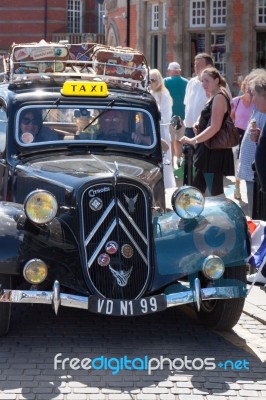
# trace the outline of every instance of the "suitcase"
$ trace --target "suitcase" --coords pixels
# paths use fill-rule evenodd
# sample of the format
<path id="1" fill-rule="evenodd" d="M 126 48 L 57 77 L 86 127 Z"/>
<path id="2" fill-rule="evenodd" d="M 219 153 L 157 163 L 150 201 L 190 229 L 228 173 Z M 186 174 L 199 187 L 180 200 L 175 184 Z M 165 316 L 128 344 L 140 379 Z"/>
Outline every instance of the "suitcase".
<path id="1" fill-rule="evenodd" d="M 72 60 L 83 61 L 91 61 L 92 54 L 93 54 L 94 47 L 99 44 L 94 43 L 81 43 L 77 44 L 67 44 L 67 46 L 69 50 L 70 59 Z"/>
<path id="2" fill-rule="evenodd" d="M 66 45 L 64 45 L 53 43 L 45 43 L 41 43 L 17 44 L 13 45 L 11 49 L 9 58 L 10 68 L 10 72 L 14 74 L 44 73 L 53 72 L 63 72 L 65 69 L 65 65 L 64 61 L 69 60 L 69 51 Z"/>
<path id="3" fill-rule="evenodd" d="M 104 75 L 106 76 L 130 79 L 138 81 L 142 81 L 145 79 L 148 66 L 147 61 L 143 53 L 131 48 L 121 47 L 95 46 L 94 50 L 92 55 L 93 67 L 95 71 L 98 75 Z"/>

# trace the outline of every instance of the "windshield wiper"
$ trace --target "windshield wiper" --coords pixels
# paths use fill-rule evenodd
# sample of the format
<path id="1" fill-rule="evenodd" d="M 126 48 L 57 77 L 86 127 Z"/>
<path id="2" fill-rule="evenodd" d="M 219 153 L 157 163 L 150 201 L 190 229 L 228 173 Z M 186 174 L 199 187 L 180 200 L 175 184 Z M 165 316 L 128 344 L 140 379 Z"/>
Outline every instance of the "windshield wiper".
<path id="1" fill-rule="evenodd" d="M 36 135 L 37 137 L 40 132 L 43 126 L 44 121 L 45 121 L 49 114 L 52 108 L 49 108 L 44 117 L 45 118 L 43 118 L 37 133 Z M 54 106 L 58 107 L 58 106 L 60 102 L 60 98 L 57 98 L 53 104 L 51 105 Z"/>
<path id="2" fill-rule="evenodd" d="M 106 107 L 97 115 L 83 128 L 83 132 L 84 131 L 89 127 L 101 116 L 110 109 L 112 108 L 115 102 L 114 98 L 110 103 L 108 103 Z"/>

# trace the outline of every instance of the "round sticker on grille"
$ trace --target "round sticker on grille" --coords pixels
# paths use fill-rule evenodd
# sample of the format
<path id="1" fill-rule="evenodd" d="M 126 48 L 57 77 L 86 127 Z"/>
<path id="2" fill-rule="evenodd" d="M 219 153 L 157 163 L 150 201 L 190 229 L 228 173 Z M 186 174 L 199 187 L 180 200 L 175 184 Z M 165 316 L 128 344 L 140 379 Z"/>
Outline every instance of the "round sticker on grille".
<path id="1" fill-rule="evenodd" d="M 103 267 L 109 265 L 110 261 L 110 258 L 108 254 L 104 253 L 100 254 L 97 260 L 99 265 Z"/>
<path id="2" fill-rule="evenodd" d="M 108 254 L 115 254 L 117 252 L 118 248 L 118 244 L 114 241 L 110 241 L 106 243 L 105 249 Z"/>
<path id="3" fill-rule="evenodd" d="M 98 211 L 99 210 L 103 207 L 103 203 L 101 199 L 97 197 L 94 197 L 94 198 L 90 200 L 89 204 L 90 208 L 94 211 Z"/>
<path id="4" fill-rule="evenodd" d="M 133 255 L 133 251 L 134 253 L 132 246 L 128 245 L 130 244 L 127 244 L 123 245 L 121 249 L 122 255 L 126 258 L 131 258 Z"/>

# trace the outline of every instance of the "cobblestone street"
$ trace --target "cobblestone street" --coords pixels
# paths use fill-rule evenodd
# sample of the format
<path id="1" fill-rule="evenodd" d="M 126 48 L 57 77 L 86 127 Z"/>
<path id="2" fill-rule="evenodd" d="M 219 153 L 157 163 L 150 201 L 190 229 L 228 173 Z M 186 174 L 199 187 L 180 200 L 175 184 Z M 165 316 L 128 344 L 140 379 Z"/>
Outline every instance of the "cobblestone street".
<path id="1" fill-rule="evenodd" d="M 59 316 L 55 317 L 51 309 L 43 306 L 26 306 L 17 305 L 13 314 L 10 335 L 0 341 L 0 364 L 1 368 L 0 385 L 0 399 L 7 400 L 49 400 L 53 399 L 70 400 L 209 400 L 217 399 L 222 400 L 241 398 L 249 399 L 260 398 L 266 399 L 266 326 L 244 313 L 232 332 L 222 334 L 208 330 L 196 321 L 193 309 L 186 307 L 171 309 L 164 313 L 142 317 L 127 319 L 102 317 L 71 309 L 60 309 Z M 66 363 L 66 369 L 54 370 L 54 358 L 57 353 L 62 353 L 61 359 L 68 357 L 82 359 L 99 357 L 120 358 L 126 355 L 128 359 L 148 357 L 176 359 L 214 358 L 216 366 L 214 370 L 196 369 L 190 370 L 185 368 L 175 371 L 169 369 L 169 362 L 165 361 L 162 370 L 154 371 L 149 376 L 148 371 L 133 370 L 122 370 L 115 374 L 109 369 L 87 371 L 83 369 L 73 370 Z M 232 360 L 231 364 L 224 365 L 226 360 Z M 195 366 L 200 368 L 200 362 L 196 361 Z M 177 361 L 177 367 L 182 365 Z"/>

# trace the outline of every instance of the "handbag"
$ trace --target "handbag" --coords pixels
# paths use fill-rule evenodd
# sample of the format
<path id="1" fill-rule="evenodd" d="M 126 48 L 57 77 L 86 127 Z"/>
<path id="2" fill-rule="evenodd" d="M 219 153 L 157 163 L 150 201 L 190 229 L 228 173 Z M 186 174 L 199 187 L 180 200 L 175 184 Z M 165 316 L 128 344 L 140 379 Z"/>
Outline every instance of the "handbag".
<path id="1" fill-rule="evenodd" d="M 175 116 L 172 116 L 169 127 L 170 134 L 171 136 L 171 141 L 174 142 L 175 140 L 179 141 L 184 135 L 184 129 L 181 129 L 185 126 L 181 117 L 177 115 L 173 115 Z"/>
<path id="2" fill-rule="evenodd" d="M 227 149 L 232 148 L 238 145 L 240 140 L 240 137 L 237 128 L 236 128 L 232 119 L 228 111 L 227 112 L 223 120 L 220 130 L 212 137 L 206 141 L 204 143 L 206 147 L 212 150 L 221 149 Z M 210 122 L 210 120 L 208 124 L 209 126 Z"/>

